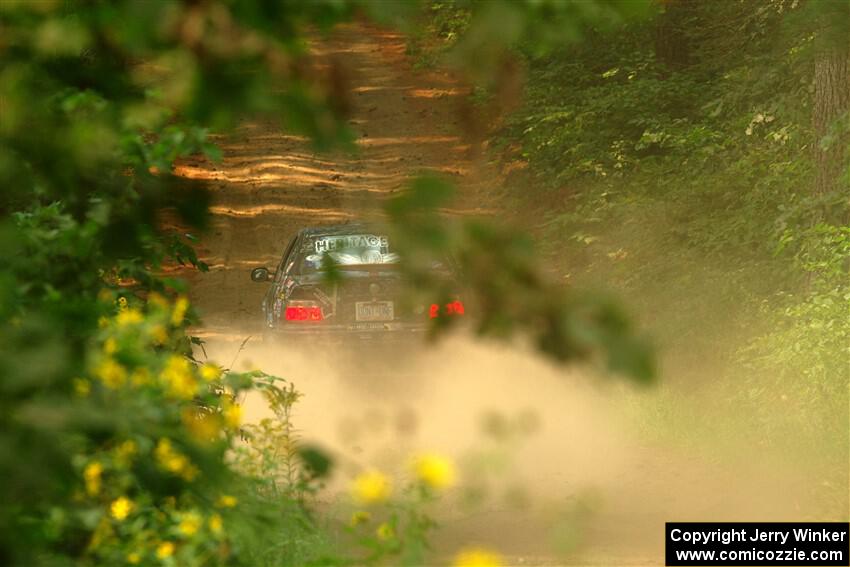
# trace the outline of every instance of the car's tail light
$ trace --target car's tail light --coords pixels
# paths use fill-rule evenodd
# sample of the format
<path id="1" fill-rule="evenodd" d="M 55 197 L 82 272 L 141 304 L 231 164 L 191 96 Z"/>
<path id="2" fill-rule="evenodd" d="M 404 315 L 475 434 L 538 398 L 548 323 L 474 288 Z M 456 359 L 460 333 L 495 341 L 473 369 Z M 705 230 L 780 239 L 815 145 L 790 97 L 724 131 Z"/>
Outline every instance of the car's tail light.
<path id="1" fill-rule="evenodd" d="M 322 309 L 315 301 L 292 300 L 286 306 L 284 312 L 284 318 L 288 321 L 302 322 L 323 321 L 323 316 Z"/>
<path id="2" fill-rule="evenodd" d="M 463 303 L 459 300 L 455 300 L 454 302 L 445 305 L 447 315 L 465 315 L 464 307 Z"/>
<path id="3" fill-rule="evenodd" d="M 455 301 L 442 305 L 434 303 L 430 305 L 429 312 L 429 317 L 433 319 L 442 316 L 461 316 L 465 314 L 464 305 L 460 300 L 455 300 Z"/>

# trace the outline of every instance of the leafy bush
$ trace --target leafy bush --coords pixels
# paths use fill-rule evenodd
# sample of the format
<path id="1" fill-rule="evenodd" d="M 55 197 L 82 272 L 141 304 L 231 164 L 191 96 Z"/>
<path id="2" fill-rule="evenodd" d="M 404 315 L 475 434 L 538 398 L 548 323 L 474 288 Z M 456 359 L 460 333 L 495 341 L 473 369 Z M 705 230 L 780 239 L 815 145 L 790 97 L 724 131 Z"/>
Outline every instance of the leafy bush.
<path id="1" fill-rule="evenodd" d="M 239 409 L 232 398 L 266 379 L 263 375 L 228 373 L 194 363 L 185 325 L 193 319 L 180 282 L 156 275 L 164 262 L 190 263 L 204 270 L 191 247 L 195 231 L 204 229 L 209 199 L 204 189 L 171 175 L 174 159 L 201 152 L 214 160 L 220 152 L 208 142 L 209 129 L 232 125 L 238 116 L 278 111 L 291 116 L 286 126 L 314 137 L 318 145 L 345 141 L 344 129 L 323 92 L 305 87 L 314 81 L 285 64 L 268 73 L 245 73 L 246 69 L 264 68 L 267 57 L 291 61 L 299 57 L 300 45 L 279 39 L 269 26 L 275 21 L 294 31 L 311 21 L 324 26 L 351 13 L 348 6 L 314 3 L 305 11 L 244 3 L 223 13 L 208 5 L 121 2 L 80 6 L 67 3 L 4 3 L 0 9 L 4 41 L 0 51 L 0 182 L 6 189 L 0 199 L 0 247 L 4 251 L 0 265 L 0 365 L 3 369 L 0 468 L 5 480 L 0 518 L 0 562 L 7 565 L 80 564 L 251 564 L 253 550 L 232 536 L 247 533 L 282 543 L 280 525 L 295 540 L 322 539 L 296 521 L 258 522 L 251 517 L 269 519 L 252 504 L 251 478 L 237 472 L 227 458 L 235 440 Z M 303 557 L 291 550 L 274 561 L 300 563 Z M 245 513 L 227 505 L 237 492 Z"/>
<path id="2" fill-rule="evenodd" d="M 492 157 L 501 161 L 509 184 L 503 196 L 508 206 L 533 211 L 528 216 L 545 219 L 538 228 L 557 273 L 575 284 L 616 289 L 625 295 L 665 352 L 661 362 L 672 382 L 713 384 L 717 401 L 709 411 L 706 393 L 686 411 L 705 413 L 704 422 L 763 431 L 765 442 L 820 448 L 818 458 L 846 462 L 846 445 L 847 371 L 847 218 L 846 191 L 816 195 L 813 149 L 846 142 L 847 117 L 838 117 L 826 137 L 818 140 L 812 127 L 813 62 L 832 28 L 845 30 L 846 18 L 826 27 L 829 9 L 810 5 L 762 2 L 752 6 L 682 3 L 677 13 L 621 26 L 615 34 L 596 33 L 580 44 L 541 54 L 531 46 L 521 46 L 527 71 L 526 101 L 494 134 Z M 659 33 L 674 34 L 680 61 L 669 61 L 657 44 Z M 671 414 L 659 428 L 672 435 L 684 410 L 668 407 Z M 669 405 L 686 403 L 681 397 L 672 396 Z M 847 189 L 846 173 L 839 187 Z"/>

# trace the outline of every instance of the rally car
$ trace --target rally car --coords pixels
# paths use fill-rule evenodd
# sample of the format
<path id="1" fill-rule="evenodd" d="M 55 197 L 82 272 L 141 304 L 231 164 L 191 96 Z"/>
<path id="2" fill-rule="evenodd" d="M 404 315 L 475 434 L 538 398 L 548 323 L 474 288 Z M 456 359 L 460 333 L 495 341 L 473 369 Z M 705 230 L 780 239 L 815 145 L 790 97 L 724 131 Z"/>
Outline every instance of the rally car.
<path id="1" fill-rule="evenodd" d="M 431 319 L 442 317 L 461 317 L 466 312 L 462 301 L 458 295 L 446 302 L 426 304 L 411 302 L 405 292 L 405 282 L 398 268 L 399 256 L 394 250 L 389 237 L 374 226 L 350 223 L 346 224 L 302 229 L 288 244 L 275 271 L 263 267 L 252 269 L 251 278 L 254 282 L 271 282 L 262 302 L 263 323 L 266 336 L 305 337 L 315 336 L 359 339 L 363 340 L 403 338 L 426 331 Z M 433 270 L 451 272 L 450 262 L 436 262 Z M 328 278 L 331 269 L 336 277 Z"/>

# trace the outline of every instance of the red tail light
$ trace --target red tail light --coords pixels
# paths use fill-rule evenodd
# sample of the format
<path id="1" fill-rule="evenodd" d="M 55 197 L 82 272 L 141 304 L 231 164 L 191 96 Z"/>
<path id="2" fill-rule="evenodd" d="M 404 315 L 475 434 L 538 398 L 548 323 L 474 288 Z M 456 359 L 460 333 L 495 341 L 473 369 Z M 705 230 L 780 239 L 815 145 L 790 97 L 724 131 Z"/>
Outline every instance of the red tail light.
<path id="1" fill-rule="evenodd" d="M 455 301 L 446 305 L 446 310 L 447 314 L 452 315 L 464 315 L 464 306 L 462 302 L 456 299 Z"/>
<path id="2" fill-rule="evenodd" d="M 321 307 L 312 301 L 291 301 L 285 308 L 284 313 L 284 317 L 286 321 L 308 322 L 323 321 L 323 315 Z"/>
<path id="3" fill-rule="evenodd" d="M 442 315 L 453 316 L 461 316 L 465 314 L 464 305 L 459 299 L 441 306 L 438 304 L 431 304 L 429 310 L 429 317 L 433 319 Z"/>

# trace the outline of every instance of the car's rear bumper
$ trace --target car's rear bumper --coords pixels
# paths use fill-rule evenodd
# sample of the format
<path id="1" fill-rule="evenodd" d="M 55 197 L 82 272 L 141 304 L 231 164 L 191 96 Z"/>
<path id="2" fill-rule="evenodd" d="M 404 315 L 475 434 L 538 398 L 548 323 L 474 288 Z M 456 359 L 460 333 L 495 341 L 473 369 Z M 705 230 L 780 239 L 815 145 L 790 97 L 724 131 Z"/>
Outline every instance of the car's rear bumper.
<path id="1" fill-rule="evenodd" d="M 414 340 L 421 340 L 427 331 L 428 326 L 423 324 L 399 323 L 359 323 L 347 325 L 327 325 L 319 323 L 314 324 L 310 323 L 287 325 L 266 329 L 265 335 L 273 340 L 300 342 L 320 342 L 324 343 L 333 342 L 389 342 L 393 341 L 406 342 Z"/>

